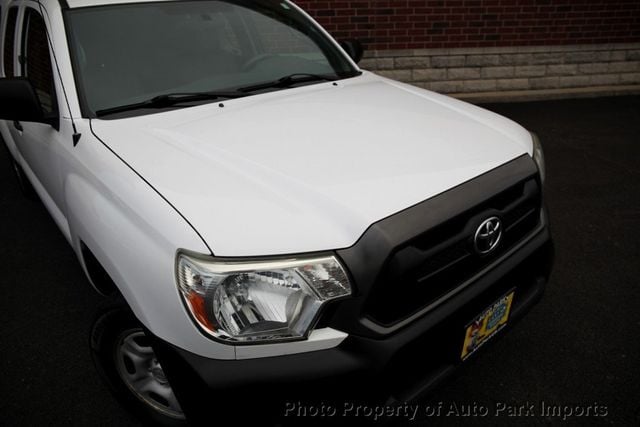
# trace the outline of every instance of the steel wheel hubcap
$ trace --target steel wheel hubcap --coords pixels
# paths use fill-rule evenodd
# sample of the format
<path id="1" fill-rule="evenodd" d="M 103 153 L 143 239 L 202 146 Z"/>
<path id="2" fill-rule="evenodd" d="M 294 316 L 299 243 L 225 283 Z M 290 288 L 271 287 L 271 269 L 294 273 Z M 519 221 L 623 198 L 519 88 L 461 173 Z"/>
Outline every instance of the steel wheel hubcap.
<path id="1" fill-rule="evenodd" d="M 159 362 L 144 333 L 141 329 L 132 329 L 122 333 L 116 346 L 115 357 L 116 366 L 118 373 L 124 382 L 137 398 L 157 411 L 167 416 L 178 419 L 184 419 L 184 415 L 171 387 Z"/>

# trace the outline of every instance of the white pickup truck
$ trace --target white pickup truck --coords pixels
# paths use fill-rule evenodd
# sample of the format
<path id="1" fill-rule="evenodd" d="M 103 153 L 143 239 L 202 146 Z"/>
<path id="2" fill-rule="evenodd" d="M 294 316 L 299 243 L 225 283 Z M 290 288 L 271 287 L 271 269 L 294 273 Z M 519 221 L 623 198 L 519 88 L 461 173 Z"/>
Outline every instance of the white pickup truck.
<path id="1" fill-rule="evenodd" d="M 249 412 L 268 397 L 384 396 L 401 402 L 416 398 L 528 310 L 541 296 L 551 269 L 553 249 L 543 202 L 544 158 L 536 136 L 510 120 L 464 102 L 381 77 L 357 68 L 363 50 L 355 40 L 339 43 L 293 3 L 286 0 L 115 1 L 107 0 L 1 0 L 0 132 L 24 192 L 37 194 L 74 250 L 93 287 L 118 303 L 101 315 L 93 329 L 92 347 L 99 370 L 124 402 L 140 414 L 165 423 L 206 420 L 217 405 Z M 318 392 L 330 383 L 330 395 Z"/>

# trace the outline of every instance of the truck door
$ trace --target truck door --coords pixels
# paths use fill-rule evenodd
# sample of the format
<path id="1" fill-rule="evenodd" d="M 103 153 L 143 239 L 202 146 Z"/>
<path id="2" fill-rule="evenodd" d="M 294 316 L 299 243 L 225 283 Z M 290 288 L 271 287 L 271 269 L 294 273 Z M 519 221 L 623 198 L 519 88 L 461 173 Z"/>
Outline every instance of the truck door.
<path id="1" fill-rule="evenodd" d="M 60 170 L 61 156 L 65 155 L 64 143 L 70 143 L 70 138 L 63 138 L 59 130 L 60 116 L 60 95 L 56 93 L 56 76 L 45 20 L 38 9 L 26 5 L 18 19 L 20 36 L 16 43 L 19 47 L 16 52 L 19 75 L 28 79 L 34 87 L 45 114 L 52 117 L 57 124 L 51 125 L 42 123 L 18 122 L 8 123 L 10 133 L 19 152 L 26 161 L 26 165 L 41 186 L 35 185 L 36 189 L 59 226 L 67 228 Z"/>

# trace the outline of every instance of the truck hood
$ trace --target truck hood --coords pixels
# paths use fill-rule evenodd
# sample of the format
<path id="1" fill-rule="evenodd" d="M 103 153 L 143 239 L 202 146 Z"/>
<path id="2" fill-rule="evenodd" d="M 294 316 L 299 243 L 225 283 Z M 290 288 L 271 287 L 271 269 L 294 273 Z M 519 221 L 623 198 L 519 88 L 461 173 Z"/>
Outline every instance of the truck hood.
<path id="1" fill-rule="evenodd" d="M 322 83 L 227 101 L 222 106 L 217 103 L 124 119 L 91 121 L 93 132 L 169 201 L 196 229 L 216 256 L 252 256 L 301 253 L 351 247 L 372 223 L 445 191 L 526 153 L 531 153 L 531 137 L 525 129 L 506 118 L 460 101 L 373 75 L 365 73 L 359 77 L 332 83 Z"/>

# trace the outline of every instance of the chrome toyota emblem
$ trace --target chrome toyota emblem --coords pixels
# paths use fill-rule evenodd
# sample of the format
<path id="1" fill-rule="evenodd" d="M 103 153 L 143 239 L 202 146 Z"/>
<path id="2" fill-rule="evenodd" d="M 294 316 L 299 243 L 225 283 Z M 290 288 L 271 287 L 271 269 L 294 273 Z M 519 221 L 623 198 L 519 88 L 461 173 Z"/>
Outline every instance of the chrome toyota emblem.
<path id="1" fill-rule="evenodd" d="M 483 255 L 490 253 L 498 246 L 502 236 L 502 225 L 500 219 L 494 216 L 483 221 L 477 229 L 474 236 L 474 248 L 478 254 Z"/>

